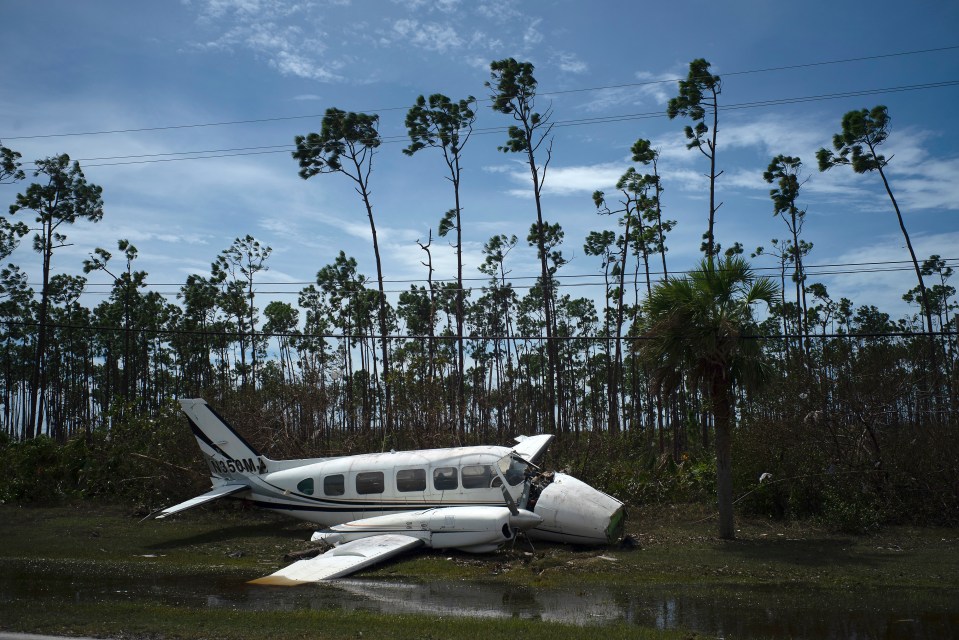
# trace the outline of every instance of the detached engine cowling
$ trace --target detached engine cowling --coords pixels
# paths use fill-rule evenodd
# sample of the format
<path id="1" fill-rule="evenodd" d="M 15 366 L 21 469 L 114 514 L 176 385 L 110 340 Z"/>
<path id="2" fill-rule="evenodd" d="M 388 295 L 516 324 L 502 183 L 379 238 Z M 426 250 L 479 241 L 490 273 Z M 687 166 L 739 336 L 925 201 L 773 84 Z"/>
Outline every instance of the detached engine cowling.
<path id="1" fill-rule="evenodd" d="M 622 536 L 625 520 L 625 508 L 622 502 L 569 475 L 556 472 L 552 482 L 543 489 L 536 499 L 533 512 L 543 518 L 543 522 L 526 533 L 532 538 L 571 544 L 594 545 L 612 544 Z"/>

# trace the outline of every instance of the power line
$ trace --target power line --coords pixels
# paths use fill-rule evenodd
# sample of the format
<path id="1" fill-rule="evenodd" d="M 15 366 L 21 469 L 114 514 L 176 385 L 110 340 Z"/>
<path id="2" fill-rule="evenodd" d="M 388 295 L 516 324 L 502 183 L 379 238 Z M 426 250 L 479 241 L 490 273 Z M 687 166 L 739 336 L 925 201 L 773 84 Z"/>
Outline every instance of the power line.
<path id="1" fill-rule="evenodd" d="M 816 276 L 833 275 L 852 275 L 868 273 L 877 273 L 912 272 L 914 268 L 910 260 L 898 260 L 885 263 L 848 263 L 849 265 L 892 264 L 904 265 L 880 268 L 819 270 L 809 271 L 820 267 L 803 267 L 806 279 Z M 607 282 L 601 274 L 573 274 L 554 278 L 553 286 L 558 289 L 569 289 L 583 287 L 601 287 L 606 285 L 619 286 L 618 280 Z M 145 293 L 153 293 L 165 297 L 180 297 L 184 283 L 144 283 L 143 288 L 150 288 Z M 84 290 L 82 295 L 103 296 L 112 295 L 113 282 L 87 282 L 84 287 L 110 287 L 112 290 Z M 457 282 L 454 277 L 441 280 L 433 279 L 434 293 L 453 293 L 460 291 L 460 287 L 441 287 L 446 284 L 453 284 Z M 515 284 L 513 280 L 536 280 L 541 276 L 518 276 L 508 280 L 508 287 L 511 291 L 535 289 L 536 284 Z M 304 291 L 287 289 L 273 290 L 257 289 L 255 293 L 260 296 L 299 295 Z M 254 285 L 259 287 L 268 286 L 316 286 L 317 281 L 297 281 L 295 282 L 261 282 Z M 640 278 L 628 277 L 623 280 L 623 286 L 643 286 L 647 283 L 640 273 Z M 384 282 L 413 284 L 430 282 L 425 278 L 412 280 L 384 280 Z M 780 267 L 753 267 L 753 271 L 774 271 L 781 274 Z M 959 261 L 954 258 L 946 258 L 946 267 L 959 267 Z M 687 276 L 695 270 L 674 271 L 672 277 Z M 386 289 L 383 293 L 409 293 L 411 289 Z M 489 278 L 464 278 L 465 281 L 489 283 Z M 655 286 L 666 279 L 658 275 L 649 279 Z M 474 288 L 484 290 L 491 288 L 485 285 L 476 287 L 463 287 L 463 291 L 471 292 Z M 158 291 L 157 287 L 178 287 L 177 291 Z M 593 279 L 596 281 L 578 282 L 567 282 L 571 279 Z M 794 272 L 788 269 L 785 274 L 791 277 Z M 40 283 L 27 283 L 32 287 L 40 286 Z M 371 281 L 364 281 L 362 285 L 375 284 Z M 356 292 L 374 290 L 365 288 Z M 34 296 L 40 295 L 40 291 L 34 291 Z M 661 273 L 651 271 L 650 275 Z"/>
<path id="2" fill-rule="evenodd" d="M 51 134 L 38 134 L 22 136 L 0 136 L 8 140 L 19 140 L 116 134 L 121 133 L 132 133 L 251 124 L 321 118 L 325 114 L 308 114 L 292 116 L 281 116 L 225 121 L 119 129 Z M 959 44 L 941 47 L 814 62 L 738 71 L 724 72 L 725 77 L 841 64 L 948 51 L 959 49 Z M 557 95 L 590 92 L 613 89 L 630 88 L 677 82 L 686 78 L 670 78 L 664 79 L 573 89 L 542 92 L 538 95 Z M 362 110 L 366 113 L 377 113 L 410 109 L 408 106 L 396 106 Z M 491 102 L 491 99 L 478 99 L 477 102 Z"/>
<path id="3" fill-rule="evenodd" d="M 959 45 L 950 46 L 928 49 L 877 55 L 857 57 L 827 61 L 781 66 L 739 71 L 723 72 L 722 77 L 789 70 L 880 59 L 959 49 Z M 587 88 L 545 92 L 539 95 L 554 95 L 595 91 L 611 89 L 640 87 L 649 85 L 681 81 L 687 78 L 676 78 L 667 79 Z"/>
<path id="4" fill-rule="evenodd" d="M 910 260 L 894 261 L 805 265 L 804 274 L 807 278 L 815 276 L 902 272 L 911 272 L 915 269 Z M 607 282 L 602 274 L 572 274 L 554 277 L 554 287 L 561 289 L 585 287 L 600 287 L 607 284 L 619 286 L 618 280 Z M 147 293 L 155 293 L 165 297 L 178 296 L 180 291 L 156 291 L 160 287 L 183 287 L 185 283 L 144 283 L 143 288 L 151 288 Z M 515 290 L 526 290 L 535 288 L 536 284 L 516 285 L 513 280 L 537 280 L 541 276 L 517 276 L 508 278 L 508 288 Z M 270 282 L 256 282 L 254 286 L 303 286 L 317 285 L 316 281 Z M 257 295 L 300 295 L 303 290 L 256 290 Z M 391 279 L 383 283 L 405 283 L 413 285 L 431 282 L 426 279 Z M 624 278 L 623 284 L 629 286 L 645 285 L 645 279 Z M 752 267 L 753 272 L 772 272 L 781 273 L 781 267 Z M 456 278 L 432 279 L 433 284 L 439 286 L 456 283 Z M 650 271 L 651 282 L 656 285 L 664 280 L 660 271 Z M 112 290 L 90 291 L 84 290 L 83 295 L 112 295 Z M 114 283 L 102 282 L 98 283 L 86 283 L 84 287 L 114 287 Z M 687 276 L 696 269 L 672 271 L 671 277 Z M 947 267 L 959 267 L 959 258 L 944 258 Z M 444 287 L 433 291 L 440 293 L 461 291 L 458 287 Z M 489 283 L 490 278 L 464 278 L 464 281 Z M 410 289 L 385 289 L 384 293 L 408 293 Z M 850 269 L 839 269 L 835 267 L 870 266 L 872 268 Z M 596 280 L 583 282 L 569 282 L 570 279 Z M 39 282 L 27 284 L 32 287 L 40 286 Z M 463 291 L 472 291 L 474 287 L 464 287 Z M 475 288 L 485 290 L 490 288 L 484 285 Z M 374 284 L 371 280 L 356 284 Z M 792 276 L 793 270 L 786 270 L 787 275 Z M 355 293 L 373 290 L 364 288 Z M 36 290 L 33 295 L 40 295 Z"/>
<path id="5" fill-rule="evenodd" d="M 296 148 L 291 145 L 268 145 L 264 146 L 176 152 L 123 156 L 112 156 L 75 159 L 84 162 L 94 162 L 94 164 L 85 164 L 86 168 L 143 164 L 275 154 L 280 153 L 290 153 Z M 739 110 L 771 107 L 882 94 L 945 88 L 959 86 L 959 79 L 936 82 L 869 89 L 794 97 L 770 99 L 722 105 L 720 110 Z M 555 128 L 596 125 L 667 117 L 662 110 L 655 111 L 554 121 L 550 124 Z M 490 135 L 508 131 L 509 126 L 478 128 L 473 130 L 473 135 Z M 407 141 L 406 135 L 380 137 L 380 144 L 394 144 Z M 122 159 L 117 162 L 99 162 L 99 160 Z M 29 161 L 25 166 L 36 165 Z M 186 157 L 165 157 L 161 156 L 190 156 Z M 136 160 L 132 158 L 147 158 Z"/>
<path id="6" fill-rule="evenodd" d="M 160 335 L 186 335 L 216 337 L 255 338 L 271 338 L 275 337 L 317 339 L 356 340 L 460 340 L 458 335 L 446 335 L 362 334 L 287 332 L 250 332 L 184 329 L 167 329 L 152 327 L 115 327 L 104 325 L 78 325 L 59 323 L 45 323 L 47 328 L 99 333 L 126 333 Z M 959 332 L 941 330 L 936 332 L 916 331 L 826 333 L 805 335 L 799 334 L 767 335 L 741 335 L 737 337 L 746 340 L 817 339 L 847 338 L 851 339 L 956 336 Z M 628 336 L 602 336 L 590 335 L 568 336 L 501 336 L 463 335 L 463 341 L 492 341 L 543 342 L 550 340 L 562 342 L 577 341 L 593 341 L 608 342 L 616 340 L 629 342 L 649 340 L 649 335 Z M 32 321 L 6 320 L 0 319 L 2 325 L 40 328 L 40 323 Z"/>

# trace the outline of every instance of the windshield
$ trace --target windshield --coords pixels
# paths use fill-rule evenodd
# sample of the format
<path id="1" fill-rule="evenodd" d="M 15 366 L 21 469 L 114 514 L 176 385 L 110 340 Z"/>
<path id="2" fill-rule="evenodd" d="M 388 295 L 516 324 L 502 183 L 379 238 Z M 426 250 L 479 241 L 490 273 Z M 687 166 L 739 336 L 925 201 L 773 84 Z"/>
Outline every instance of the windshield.
<path id="1" fill-rule="evenodd" d="M 524 481 L 527 465 L 523 460 L 515 457 L 511 454 L 508 454 L 498 461 L 497 466 L 510 486 L 515 486 Z"/>

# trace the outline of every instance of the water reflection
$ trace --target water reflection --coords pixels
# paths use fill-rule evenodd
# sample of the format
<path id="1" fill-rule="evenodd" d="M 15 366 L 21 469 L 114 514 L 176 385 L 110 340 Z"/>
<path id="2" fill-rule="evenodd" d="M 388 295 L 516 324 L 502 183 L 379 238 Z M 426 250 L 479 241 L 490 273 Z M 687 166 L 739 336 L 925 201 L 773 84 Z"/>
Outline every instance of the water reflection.
<path id="1" fill-rule="evenodd" d="M 239 607 L 256 610 L 291 610 L 297 608 L 356 610 L 492 618 L 516 618 L 535 619 L 577 624 L 607 623 L 624 619 L 623 612 L 608 589 L 572 592 L 558 591 L 537 591 L 531 588 L 466 582 L 441 581 L 418 584 L 364 580 L 339 580 L 295 589 L 263 587 L 247 589 L 240 597 L 225 595 L 208 596 L 207 605 L 213 607 Z"/>
<path id="2" fill-rule="evenodd" d="M 409 613 L 490 618 L 523 618 L 583 625 L 599 625 L 619 622 L 661 629 L 687 629 L 717 637 L 818 638 L 864 639 L 868 638 L 905 639 L 956 637 L 959 632 L 959 607 L 955 593 L 898 593 L 894 590 L 868 594 L 789 588 L 740 589 L 698 587 L 666 586 L 656 590 L 597 587 L 541 590 L 523 586 L 443 581 L 415 584 L 356 579 L 297 588 L 246 588 L 241 594 L 208 596 L 208 607 L 236 607 L 260 610 L 286 610 L 305 607 L 316 609 L 365 610 L 389 613 Z"/>
<path id="3" fill-rule="evenodd" d="M 158 576 L 150 579 L 105 575 L 38 575 L 19 570 L 0 572 L 0 610 L 4 607 L 97 602 L 123 602 L 264 611 L 290 611 L 302 609 L 407 613 L 488 618 L 518 618 L 586 625 L 621 623 L 663 629 L 687 629 L 712 637 L 904 639 L 959 637 L 959 594 L 954 590 L 924 591 L 888 589 L 880 592 L 853 592 L 777 586 L 755 589 L 677 585 L 636 588 L 619 588 L 584 586 L 573 589 L 536 589 L 532 587 L 458 581 L 438 581 L 419 584 L 358 579 L 291 588 L 250 586 L 233 577 L 198 576 L 188 579 Z"/>

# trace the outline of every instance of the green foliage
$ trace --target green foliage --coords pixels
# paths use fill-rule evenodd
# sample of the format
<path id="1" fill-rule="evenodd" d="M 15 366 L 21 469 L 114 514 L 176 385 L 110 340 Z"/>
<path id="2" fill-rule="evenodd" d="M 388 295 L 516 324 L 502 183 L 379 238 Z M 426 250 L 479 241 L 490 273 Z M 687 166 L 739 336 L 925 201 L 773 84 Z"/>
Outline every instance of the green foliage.
<path id="1" fill-rule="evenodd" d="M 888 125 L 890 120 L 887 107 L 880 105 L 870 110 L 865 109 L 846 112 L 842 120 L 842 132 L 834 135 L 833 144 L 836 154 L 822 147 L 816 154 L 820 171 L 825 171 L 837 165 L 851 165 L 856 174 L 882 169 L 888 162 L 883 155 L 878 154 L 876 150 L 888 137 Z"/>
<path id="2" fill-rule="evenodd" d="M 13 223 L 0 215 L 0 259 L 7 257 L 16 249 L 20 239 L 29 232 L 29 228 L 23 222 Z M 21 154 L 0 144 L 0 184 L 9 184 L 24 179 L 25 175 L 21 167 Z"/>
<path id="3" fill-rule="evenodd" d="M 12 442 L 5 438 L 0 442 L 0 457 L 4 470 L 0 480 L 0 503 L 46 501 L 78 495 L 77 478 L 85 462 L 85 446 L 72 443 L 68 450 L 43 434 L 36 438 L 18 443 Z"/>
<path id="4" fill-rule="evenodd" d="M 356 164 L 355 174 L 360 172 L 359 166 L 363 164 L 369 153 L 380 145 L 381 141 L 377 128 L 379 116 L 374 114 L 346 112 L 336 108 L 328 108 L 322 121 L 320 134 L 310 133 L 305 136 L 295 136 L 296 151 L 292 153 L 300 167 L 299 176 L 304 179 L 323 173 L 343 172 L 349 174 L 351 168 L 344 168 L 342 161 L 343 157 Z"/>
<path id="5" fill-rule="evenodd" d="M 457 218 L 458 218 L 456 209 L 449 209 L 441 219 L 438 226 L 438 232 L 439 236 L 444 237 L 451 231 L 457 228 Z"/>
<path id="6" fill-rule="evenodd" d="M 639 349 L 640 356 L 653 367 L 654 382 L 658 389 L 673 390 L 681 383 L 683 372 L 697 381 L 710 382 L 717 376 L 729 377 L 730 382 L 752 386 L 766 376 L 768 371 L 763 362 L 761 346 L 757 340 L 741 339 L 744 335 L 757 333 L 753 305 L 760 302 L 772 304 L 778 291 L 777 286 L 767 278 L 756 278 L 747 262 L 738 255 L 718 260 L 707 258 L 687 278 L 664 281 L 654 289 L 646 305 L 650 326 L 647 333 L 648 339 L 641 342 Z"/>
<path id="7" fill-rule="evenodd" d="M 0 259 L 6 258 L 16 249 L 19 244 L 19 240 L 29 232 L 28 226 L 21 222 L 12 222 L 0 216 Z"/>
<path id="8" fill-rule="evenodd" d="M 513 117 L 520 125 L 509 126 L 507 143 L 497 148 L 504 153 L 533 152 L 539 143 L 534 141 L 533 132 L 549 121 L 549 110 L 544 115 L 534 111 L 537 82 L 533 75 L 534 67 L 531 62 L 518 62 L 513 57 L 497 61 L 493 61 L 490 65 L 491 80 L 486 82 L 485 86 L 492 90 L 491 98 L 493 110 Z"/>
<path id="9" fill-rule="evenodd" d="M 6 184 L 25 179 L 25 175 L 21 168 L 21 154 L 6 147 L 0 144 L 0 184 Z"/>
<path id="10" fill-rule="evenodd" d="M 720 76 L 709 73 L 710 63 L 701 58 L 690 62 L 687 78 L 679 81 L 679 95 L 668 102 L 667 115 L 671 120 L 679 116 L 687 117 L 694 121 L 696 127 L 686 126 L 684 130 L 688 141 L 687 148 L 698 148 L 702 150 L 704 144 L 709 147 L 709 153 L 713 153 L 712 143 L 703 137 L 710 131 L 705 122 L 708 106 L 716 109 L 716 98 L 721 91 L 721 81 Z M 635 154 L 642 155 L 645 150 L 641 147 L 633 150 Z"/>
<path id="11" fill-rule="evenodd" d="M 112 420 L 112 427 L 78 435 L 61 444 L 44 435 L 20 442 L 0 441 L 0 463 L 7 472 L 0 476 L 0 503 L 48 502 L 77 497 L 96 497 L 125 501 L 151 509 L 197 492 L 199 482 L 205 484 L 205 474 L 197 474 L 199 454 L 192 436 L 186 427 L 176 404 L 171 402 L 155 417 L 142 416 L 128 410 L 125 418 Z"/>
<path id="12" fill-rule="evenodd" d="M 884 519 L 874 496 L 870 494 L 867 487 L 863 486 L 857 492 L 854 487 L 852 491 L 828 487 L 823 492 L 822 498 L 823 502 L 820 519 L 825 525 L 834 530 L 845 533 L 862 534 L 877 530 Z"/>
<path id="13" fill-rule="evenodd" d="M 714 454 L 700 450 L 686 452 L 677 460 L 670 454 L 660 454 L 644 432 L 630 431 L 615 433 L 595 431 L 583 436 L 560 436 L 550 445 L 548 465 L 588 481 L 593 486 L 622 500 L 630 507 L 658 504 L 679 503 L 715 503 L 716 460 Z"/>
<path id="14" fill-rule="evenodd" d="M 457 156 L 468 139 L 475 116 L 474 107 L 477 100 L 472 96 L 454 103 L 446 95 L 434 94 L 429 97 L 428 105 L 425 97 L 421 94 L 407 114 L 405 123 L 411 140 L 410 146 L 402 150 L 404 154 L 411 156 L 428 146 L 442 148 L 448 160 Z"/>
<path id="15" fill-rule="evenodd" d="M 25 192 L 17 195 L 15 203 L 10 206 L 10 213 L 15 214 L 24 209 L 33 211 L 36 215 L 35 222 L 56 227 L 64 223 L 71 224 L 82 218 L 97 223 L 103 216 L 102 188 L 87 182 L 78 162 L 71 163 L 67 153 L 35 161 L 34 177 L 45 176 L 45 183 L 34 183 L 28 186 Z"/>
<path id="16" fill-rule="evenodd" d="M 789 215 L 791 219 L 795 217 L 801 217 L 806 212 L 799 210 L 796 206 L 796 200 L 803 182 L 799 178 L 799 172 L 803 162 L 797 157 L 787 156 L 780 154 L 772 160 L 763 175 L 764 180 L 768 183 L 776 182 L 777 188 L 770 191 L 776 215 Z"/>
<path id="17" fill-rule="evenodd" d="M 518 62 L 513 57 L 497 61 L 490 63 L 491 80 L 486 82 L 485 86 L 494 90 L 492 105 L 493 110 L 506 114 L 512 114 L 518 109 L 520 104 L 529 103 L 534 99 L 537 83 L 533 75 L 534 67 L 531 62 Z"/>

